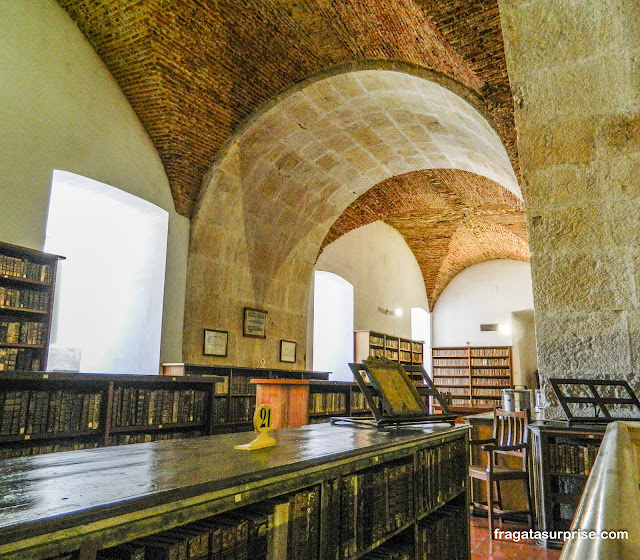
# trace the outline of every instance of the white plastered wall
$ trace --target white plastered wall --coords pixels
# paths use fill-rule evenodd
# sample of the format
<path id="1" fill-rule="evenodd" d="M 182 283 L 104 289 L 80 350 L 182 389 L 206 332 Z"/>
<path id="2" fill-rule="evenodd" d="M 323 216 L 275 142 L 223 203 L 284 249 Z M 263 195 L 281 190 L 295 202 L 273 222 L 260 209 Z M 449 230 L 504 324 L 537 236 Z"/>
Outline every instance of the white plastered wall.
<path id="1" fill-rule="evenodd" d="M 411 308 L 422 308 L 429 311 L 426 290 L 420 269 L 415 257 L 401 235 L 393 228 L 380 221 L 377 221 L 347 233 L 326 247 L 318 258 L 315 269 L 335 273 L 352 284 L 354 288 L 354 330 L 372 330 L 407 338 L 411 338 Z M 401 308 L 403 315 L 389 315 L 379 312 L 378 307 L 394 311 Z"/>
<path id="2" fill-rule="evenodd" d="M 470 266 L 454 277 L 444 290 L 435 305 L 432 314 L 432 338 L 434 347 L 445 346 L 481 346 L 514 345 L 515 341 L 512 320 L 512 313 L 527 310 L 533 310 L 533 301 L 530 265 L 524 262 L 509 260 L 493 260 Z M 518 361 L 514 368 L 514 382 L 530 384 L 521 375 Z M 500 331 L 480 332 L 480 324 L 499 324 Z M 520 332 L 518 337 L 525 336 Z"/>
<path id="3" fill-rule="evenodd" d="M 161 361 L 180 361 L 182 357 L 182 337 L 189 228 L 189 221 L 175 212 L 167 177 L 156 150 L 143 127 L 115 81 L 79 29 L 54 0 L 31 0 L 15 2 L 0 2 L 0 166 L 0 240 L 42 250 L 53 169 L 69 171 L 113 186 L 156 204 L 169 212 L 169 228 L 163 314 Z"/>

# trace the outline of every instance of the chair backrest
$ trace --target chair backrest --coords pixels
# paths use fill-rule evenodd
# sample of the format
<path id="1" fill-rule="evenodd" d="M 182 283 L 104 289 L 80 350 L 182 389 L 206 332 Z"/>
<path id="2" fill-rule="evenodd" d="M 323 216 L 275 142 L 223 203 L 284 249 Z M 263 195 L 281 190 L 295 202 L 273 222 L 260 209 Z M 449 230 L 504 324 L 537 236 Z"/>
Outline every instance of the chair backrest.
<path id="1" fill-rule="evenodd" d="M 526 445 L 528 442 L 529 411 L 508 412 L 501 409 L 494 409 L 493 437 L 499 446 L 505 446 Z M 496 453 L 519 456 L 526 458 L 527 448 L 520 451 L 496 451 Z"/>

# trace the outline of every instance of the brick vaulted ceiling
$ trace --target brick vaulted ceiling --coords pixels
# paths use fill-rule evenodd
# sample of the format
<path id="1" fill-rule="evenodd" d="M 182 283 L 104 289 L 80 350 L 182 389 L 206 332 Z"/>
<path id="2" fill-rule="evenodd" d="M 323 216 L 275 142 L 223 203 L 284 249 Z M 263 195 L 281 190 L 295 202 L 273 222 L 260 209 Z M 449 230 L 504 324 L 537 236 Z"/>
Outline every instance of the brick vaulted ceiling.
<path id="1" fill-rule="evenodd" d="M 493 259 L 510 259 L 528 261 L 529 257 L 523 204 L 517 197 L 495 182 L 466 171 L 450 169 L 431 169 L 396 176 L 382 182 L 361 196 L 347 208 L 334 224 L 324 241 L 323 247 L 349 231 L 380 219 L 400 232 L 415 255 L 421 268 L 431 309 L 444 288 L 454 276 L 470 265 Z"/>
<path id="2" fill-rule="evenodd" d="M 177 212 L 191 218 L 200 196 L 203 180 L 226 143 L 248 119 L 293 86 L 321 74 L 363 62 L 398 62 L 442 76 L 459 87 L 493 126 L 503 142 L 517 178 L 519 170 L 512 101 L 506 69 L 497 0 L 152 0 L 58 0 L 89 40 L 122 89 L 152 139 L 167 171 Z M 472 173 L 417 172 L 409 176 L 391 177 L 355 202 L 329 233 L 327 240 L 345 232 L 350 213 L 366 207 L 376 192 L 379 202 L 389 208 L 379 215 L 405 235 L 422 268 L 432 305 L 446 283 L 443 268 L 459 271 L 473 262 L 506 256 L 527 259 L 522 207 L 515 197 L 500 198 L 500 186 Z M 415 208 L 394 209 L 391 189 L 432 192 L 436 183 L 459 198 L 461 176 L 469 189 L 487 194 L 484 203 L 469 208 L 485 207 L 495 194 L 505 212 L 484 213 L 481 218 L 456 203 L 438 219 L 418 195 Z M 418 249 L 433 244 L 448 248 L 446 253 L 437 257 Z M 484 247 L 473 257 L 458 247 L 465 244 Z M 437 236 L 432 241 L 417 239 L 417 233 Z M 491 234 L 490 228 L 500 228 L 512 236 Z M 413 237 L 407 228 L 408 221 L 415 225 Z M 449 224 L 435 229 L 433 220 Z M 489 237 L 496 246 L 489 251 Z"/>

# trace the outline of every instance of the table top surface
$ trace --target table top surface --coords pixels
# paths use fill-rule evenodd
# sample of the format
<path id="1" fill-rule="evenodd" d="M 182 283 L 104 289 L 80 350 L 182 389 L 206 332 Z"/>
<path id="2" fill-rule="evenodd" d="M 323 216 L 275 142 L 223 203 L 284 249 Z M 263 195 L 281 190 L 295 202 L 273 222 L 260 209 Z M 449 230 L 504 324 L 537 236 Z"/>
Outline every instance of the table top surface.
<path id="1" fill-rule="evenodd" d="M 311 380 L 291 379 L 262 379 L 259 378 L 255 379 L 251 379 L 250 383 L 258 385 L 304 385 L 308 386 L 311 384 Z"/>
<path id="2" fill-rule="evenodd" d="M 529 425 L 532 430 L 557 430 L 568 431 L 603 432 L 606 430 L 607 424 L 569 422 L 565 420 L 545 419 L 539 419 L 535 415 Z M 464 421 L 472 425 L 477 424 L 485 425 L 492 424 L 493 420 L 493 412 L 487 412 L 463 417 Z"/>
<path id="3" fill-rule="evenodd" d="M 344 425 L 317 424 L 295 428 L 286 428 L 270 432 L 279 443 L 274 447 L 253 451 L 235 450 L 234 445 L 247 443 L 254 437 L 253 433 L 238 433 L 56 453 L 0 461 L 0 542 L 11 542 L 17 539 L 16 535 L 37 522 L 39 531 L 45 532 L 46 520 L 65 518 L 64 524 L 68 525 L 71 519 L 82 519 L 84 523 L 118 514 L 125 506 L 132 510 L 150 507 L 285 474 L 371 452 L 380 452 L 421 440 L 466 431 L 466 427 L 452 428 L 442 424 L 371 429 Z"/>

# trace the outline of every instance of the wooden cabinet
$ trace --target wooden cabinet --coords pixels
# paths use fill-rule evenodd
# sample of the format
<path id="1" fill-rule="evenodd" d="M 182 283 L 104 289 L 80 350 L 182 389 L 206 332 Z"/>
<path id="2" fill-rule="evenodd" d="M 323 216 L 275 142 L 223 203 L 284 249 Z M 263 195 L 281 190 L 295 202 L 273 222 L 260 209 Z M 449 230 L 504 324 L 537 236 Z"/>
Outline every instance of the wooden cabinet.
<path id="1" fill-rule="evenodd" d="M 273 427 L 292 427 L 308 424 L 328 422 L 331 417 L 338 416 L 372 416 L 363 396 L 356 382 L 313 380 L 291 380 L 255 379 L 251 382 L 258 386 L 256 405 L 267 404 L 274 410 L 274 417 L 278 419 Z"/>
<path id="2" fill-rule="evenodd" d="M 579 425 L 570 425 L 560 422 L 545 424 L 530 425 L 531 437 L 532 473 L 533 491 L 536 507 L 537 527 L 539 531 L 563 531 L 569 529 L 584 487 L 594 462 L 607 426 Z M 562 548 L 564 542 L 556 539 L 541 539 L 540 544 L 549 548 Z"/>
<path id="3" fill-rule="evenodd" d="M 470 411 L 484 409 L 489 409 L 500 405 L 501 399 L 501 389 L 513 387 L 512 366 L 512 347 L 433 347 L 432 352 L 432 369 L 434 382 L 441 393 L 450 395 L 453 407 L 464 407 Z"/>
<path id="4" fill-rule="evenodd" d="M 181 441 L 174 441 L 9 460 L 0 462 L 0 557 L 6 560 L 40 560 L 65 557 L 84 560 L 150 558 L 293 558 L 321 560 L 362 558 L 366 560 L 405 557 L 414 560 L 470 560 L 470 547 L 467 486 L 467 429 L 463 427 L 409 427 L 388 432 L 325 424 L 272 431 L 277 446 L 254 452 L 236 450 L 233 446 L 248 442 L 249 434 L 227 434 Z"/>
<path id="5" fill-rule="evenodd" d="M 354 332 L 355 356 L 355 362 L 359 363 L 370 356 L 383 357 L 409 365 L 423 363 L 423 341 L 415 341 L 372 331 L 363 330 Z"/>
<path id="6" fill-rule="evenodd" d="M 57 262 L 61 257 L 0 242 L 0 371 L 44 371 L 46 368 L 54 294 Z"/>
<path id="7" fill-rule="evenodd" d="M 272 409 L 272 428 L 289 427 L 299 427 L 309 423 L 309 389 L 310 381 L 298 379 L 252 379 L 251 383 L 256 386 L 256 406 L 267 405 Z"/>

